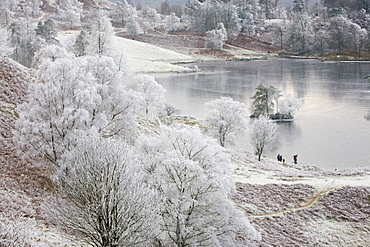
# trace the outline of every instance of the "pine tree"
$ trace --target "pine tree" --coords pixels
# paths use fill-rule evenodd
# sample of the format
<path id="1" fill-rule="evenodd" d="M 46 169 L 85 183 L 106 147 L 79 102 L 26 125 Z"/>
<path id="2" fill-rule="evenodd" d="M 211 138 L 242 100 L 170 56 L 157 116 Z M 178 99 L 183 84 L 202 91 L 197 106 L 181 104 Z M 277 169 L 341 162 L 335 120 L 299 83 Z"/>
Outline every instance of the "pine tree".
<path id="1" fill-rule="evenodd" d="M 252 116 L 254 117 L 258 117 L 261 115 L 265 115 L 269 116 L 270 114 L 274 114 L 274 111 L 275 103 L 281 95 L 280 94 L 281 90 L 278 89 L 272 86 L 268 87 L 263 85 L 264 84 L 259 84 L 256 89 L 256 94 L 255 92 L 254 96 L 250 98 L 253 99 L 252 106 Z"/>

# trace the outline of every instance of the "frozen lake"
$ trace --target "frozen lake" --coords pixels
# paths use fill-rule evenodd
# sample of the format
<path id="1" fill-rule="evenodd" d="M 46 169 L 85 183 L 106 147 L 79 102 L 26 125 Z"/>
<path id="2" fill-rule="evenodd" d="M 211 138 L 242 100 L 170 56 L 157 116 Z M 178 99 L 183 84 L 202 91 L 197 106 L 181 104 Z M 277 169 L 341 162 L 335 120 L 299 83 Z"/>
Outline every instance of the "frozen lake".
<path id="1" fill-rule="evenodd" d="M 322 62 L 314 60 L 303 60 L 271 59 L 269 60 L 240 61 L 218 62 L 205 62 L 196 64 L 203 72 L 187 74 L 155 74 L 156 80 L 167 90 L 166 97 L 167 101 L 181 109 L 183 114 L 203 119 L 205 115 L 205 102 L 224 96 L 229 96 L 238 101 L 245 103 L 249 109 L 251 105 L 250 97 L 254 95 L 256 86 L 260 83 L 281 89 L 283 94 L 287 92 L 293 92 L 296 97 L 303 98 L 303 103 L 293 122 L 282 122 L 276 123 L 279 131 L 277 149 L 263 154 L 274 159 L 277 153 L 281 153 L 287 161 L 291 163 L 293 154 L 299 154 L 298 162 L 302 164 L 314 164 L 320 167 L 329 169 L 370 166 L 370 121 L 365 117 L 370 115 L 370 84 L 363 77 L 370 73 L 370 63 L 364 62 Z M 252 152 L 248 139 L 244 137 L 239 139 L 234 148 Z M 193 67 L 195 63 L 187 66 Z"/>

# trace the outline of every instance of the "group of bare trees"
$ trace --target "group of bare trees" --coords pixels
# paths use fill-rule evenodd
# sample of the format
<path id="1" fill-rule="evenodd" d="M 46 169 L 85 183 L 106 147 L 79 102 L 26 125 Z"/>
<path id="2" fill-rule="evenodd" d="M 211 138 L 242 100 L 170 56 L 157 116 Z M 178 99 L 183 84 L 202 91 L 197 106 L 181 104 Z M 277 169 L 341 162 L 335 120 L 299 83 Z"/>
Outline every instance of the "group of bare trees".
<path id="1" fill-rule="evenodd" d="M 334 51 L 340 54 L 350 53 L 357 57 L 362 57 L 362 52 L 369 41 L 370 22 L 369 10 L 364 6 L 359 4 L 357 7 L 350 5 L 355 1 L 338 4 L 337 1 L 330 2 L 326 0 L 319 4 L 309 7 L 304 0 L 298 0 L 293 2 L 294 5 L 292 11 L 278 22 L 273 23 L 270 30 L 273 29 L 275 34 L 273 43 L 283 49 L 309 54 L 324 55 Z"/>
<path id="2" fill-rule="evenodd" d="M 281 1 L 269 0 L 243 0 L 221 1 L 207 0 L 203 1 L 193 0 L 187 1 L 184 7 L 178 6 L 172 9 L 168 1 L 163 3 L 163 9 L 158 10 L 145 6 L 138 9 L 126 0 L 121 0 L 114 4 L 110 10 L 105 10 L 104 16 L 97 16 L 95 9 L 84 7 L 80 1 L 74 0 L 62 0 L 53 5 L 55 15 L 48 20 L 43 20 L 38 27 L 35 27 L 35 18 L 39 18 L 44 6 L 40 0 L 27 1 L 13 0 L 4 0 L 0 5 L 0 24 L 2 28 L 7 29 L 8 43 L 14 50 L 1 53 L 9 54 L 17 61 L 27 66 L 31 66 L 34 54 L 46 43 L 58 43 L 54 36 L 49 38 L 48 34 L 55 32 L 57 22 L 59 27 L 70 29 L 83 29 L 84 34 L 90 37 L 95 36 L 100 39 L 101 28 L 108 27 L 104 18 L 109 17 L 115 25 L 126 27 L 127 32 L 134 38 L 147 30 L 156 30 L 161 29 L 167 32 L 174 32 L 184 30 L 207 34 L 207 48 L 222 48 L 223 42 L 227 39 L 231 40 L 235 38 L 242 32 L 246 35 L 269 42 L 283 50 L 288 50 L 308 54 L 323 55 L 333 52 L 344 54 L 349 52 L 358 58 L 362 56 L 369 41 L 370 20 L 368 3 L 361 1 L 349 1 L 323 1 L 314 5 L 304 0 L 294 0 L 292 9 L 285 9 Z M 222 23 L 227 35 L 214 35 Z M 98 53 L 104 52 L 99 49 Z"/>

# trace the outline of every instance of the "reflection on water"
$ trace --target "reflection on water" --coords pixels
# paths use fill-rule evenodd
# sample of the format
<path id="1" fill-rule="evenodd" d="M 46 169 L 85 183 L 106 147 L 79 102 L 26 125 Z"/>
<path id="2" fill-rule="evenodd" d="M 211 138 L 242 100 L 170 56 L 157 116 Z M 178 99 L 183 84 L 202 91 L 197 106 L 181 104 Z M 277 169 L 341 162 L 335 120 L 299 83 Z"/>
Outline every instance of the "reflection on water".
<path id="1" fill-rule="evenodd" d="M 369 112 L 366 116 L 365 114 L 365 119 L 370 121 L 370 110 Z"/>
<path id="2" fill-rule="evenodd" d="M 299 153 L 299 162 L 306 164 L 315 164 L 321 167 L 333 169 L 338 168 L 366 166 L 370 165 L 370 121 L 365 119 L 370 113 L 370 84 L 363 78 L 370 72 L 370 63 L 348 62 L 321 62 L 313 60 L 281 60 L 240 61 L 228 62 L 209 62 L 196 64 L 203 72 L 187 74 L 165 74 L 155 75 L 157 81 L 163 85 L 167 91 L 166 97 L 169 102 L 182 109 L 183 113 L 202 119 L 205 114 L 205 102 L 224 96 L 229 96 L 236 100 L 245 103 L 249 110 L 252 97 L 258 84 L 262 83 L 268 86 L 272 85 L 286 92 L 293 92 L 296 97 L 304 98 L 303 105 L 298 112 L 294 122 L 282 122 L 276 123 L 279 131 L 277 150 L 265 154 L 273 159 L 277 153 L 282 153 L 290 162 L 292 154 Z M 241 139 L 234 148 L 251 149 L 245 138 Z"/>
<path id="3" fill-rule="evenodd" d="M 301 131 L 299 126 L 293 121 L 289 121 L 285 122 L 277 122 L 277 129 L 278 133 L 277 140 L 277 147 L 280 147 L 286 144 L 287 145 L 289 146 L 296 145 L 295 142 L 301 138 Z"/>

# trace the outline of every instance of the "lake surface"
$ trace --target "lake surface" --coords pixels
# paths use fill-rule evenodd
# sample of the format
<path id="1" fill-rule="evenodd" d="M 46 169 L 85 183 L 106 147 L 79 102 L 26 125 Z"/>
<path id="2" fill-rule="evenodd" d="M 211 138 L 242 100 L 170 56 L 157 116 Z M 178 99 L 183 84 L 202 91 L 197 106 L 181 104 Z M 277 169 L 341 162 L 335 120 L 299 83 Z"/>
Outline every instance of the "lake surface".
<path id="1" fill-rule="evenodd" d="M 370 84 L 363 77 L 370 73 L 370 63 L 364 62 L 323 62 L 312 60 L 271 59 L 267 60 L 211 62 L 196 63 L 202 72 L 186 74 L 155 74 L 156 80 L 167 90 L 166 97 L 167 101 L 181 109 L 183 115 L 190 115 L 203 120 L 205 113 L 204 104 L 208 101 L 224 96 L 229 96 L 238 101 L 245 103 L 248 109 L 250 109 L 252 97 L 258 84 L 262 83 L 267 86 L 271 85 L 282 90 L 282 95 L 286 92 L 293 92 L 296 97 L 303 98 L 303 104 L 297 113 L 293 122 L 280 122 L 276 123 L 279 132 L 277 146 L 275 150 L 267 152 L 263 155 L 274 159 L 279 152 L 288 162 L 292 162 L 292 154 L 299 154 L 298 162 L 302 164 L 313 164 L 319 167 L 329 169 L 362 167 L 370 165 L 370 121 L 366 117 L 370 118 Z M 253 152 L 247 137 L 241 137 L 233 148 L 240 149 Z M 191 63 L 188 67 L 195 67 Z"/>

